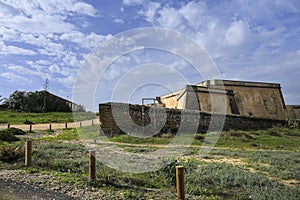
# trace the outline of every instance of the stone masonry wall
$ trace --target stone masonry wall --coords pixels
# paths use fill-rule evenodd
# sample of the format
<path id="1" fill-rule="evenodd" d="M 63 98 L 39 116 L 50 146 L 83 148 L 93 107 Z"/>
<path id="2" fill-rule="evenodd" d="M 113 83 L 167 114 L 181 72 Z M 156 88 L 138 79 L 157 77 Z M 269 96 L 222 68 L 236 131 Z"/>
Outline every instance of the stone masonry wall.
<path id="1" fill-rule="evenodd" d="M 106 135 L 111 136 L 122 134 L 130 134 L 137 135 L 144 131 L 147 134 L 158 135 L 162 133 L 177 133 L 178 131 L 183 132 L 206 132 L 209 127 L 211 131 L 220 130 L 224 121 L 223 131 L 232 130 L 251 130 L 264 129 L 276 126 L 287 126 L 287 120 L 278 120 L 263 118 L 251 117 L 235 115 L 226 115 L 214 114 L 196 111 L 165 108 L 159 107 L 152 107 L 120 103 L 107 103 L 99 105 L 99 111 L 100 125 L 101 129 Z M 214 123 L 210 123 L 213 116 Z M 154 132 L 150 130 L 156 130 Z"/>

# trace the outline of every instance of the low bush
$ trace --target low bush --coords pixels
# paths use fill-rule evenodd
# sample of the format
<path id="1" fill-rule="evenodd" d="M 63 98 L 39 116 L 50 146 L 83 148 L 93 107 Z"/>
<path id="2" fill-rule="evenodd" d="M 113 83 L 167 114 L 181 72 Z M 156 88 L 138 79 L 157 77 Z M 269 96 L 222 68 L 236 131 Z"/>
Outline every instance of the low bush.
<path id="1" fill-rule="evenodd" d="M 4 162 L 13 162 L 18 161 L 24 157 L 24 149 L 20 146 L 3 146 L 1 147 L 0 148 L 0 160 Z"/>
<path id="2" fill-rule="evenodd" d="M 18 141 L 21 140 L 17 137 L 16 137 L 14 133 L 15 133 L 15 129 L 13 129 L 9 128 L 9 129 L 0 130 L 0 141 L 7 141 L 9 142 Z"/>
<path id="3" fill-rule="evenodd" d="M 229 164 L 217 163 L 208 163 L 210 164 L 202 165 L 200 169 L 196 170 L 192 173 L 186 174 L 186 189 L 188 194 L 197 195 L 207 196 L 216 195 L 222 199 L 298 199 L 300 194 L 298 189 L 288 187 L 276 181 L 271 180 L 259 173 L 254 173 L 248 172 L 238 167 Z"/>
<path id="4" fill-rule="evenodd" d="M 201 134 L 194 134 L 194 139 L 199 140 L 203 142 L 205 138 L 205 136 Z"/>
<path id="5" fill-rule="evenodd" d="M 7 130 L 15 135 L 24 135 L 27 133 L 21 129 L 12 127 L 12 128 L 5 129 Z"/>
<path id="6" fill-rule="evenodd" d="M 35 123 L 26 119 L 24 122 L 24 124 L 33 124 Z"/>

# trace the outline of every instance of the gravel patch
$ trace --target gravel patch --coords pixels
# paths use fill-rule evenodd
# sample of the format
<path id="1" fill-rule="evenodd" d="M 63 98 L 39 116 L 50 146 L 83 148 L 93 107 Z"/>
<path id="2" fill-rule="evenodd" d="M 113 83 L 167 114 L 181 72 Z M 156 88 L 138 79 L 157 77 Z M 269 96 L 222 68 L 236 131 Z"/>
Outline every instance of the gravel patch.
<path id="1" fill-rule="evenodd" d="M 162 191 L 158 189 L 121 188 L 113 188 L 112 190 L 100 188 L 94 188 L 86 183 L 79 185 L 69 183 L 61 182 L 58 177 L 47 174 L 34 173 L 30 174 L 24 170 L 0 170 L 0 200 L 49 200 L 100 200 L 105 200 L 140 199 L 150 199 L 154 200 L 169 199 L 176 199 L 175 191 Z M 187 199 L 199 199 L 187 196 Z M 138 194 L 137 198 L 134 194 Z M 132 192 L 133 196 L 130 195 Z"/>
<path id="2" fill-rule="evenodd" d="M 58 200 L 87 199 L 109 199 L 110 194 L 102 191 L 98 191 L 94 188 L 90 188 L 86 185 L 77 186 L 77 185 L 65 183 L 60 181 L 58 177 L 47 174 L 38 174 L 40 173 L 29 174 L 24 170 L 0 170 L 0 199 L 6 200 L 7 199 L 25 200 L 31 199 L 48 200 Z"/>
<path id="3" fill-rule="evenodd" d="M 52 191 L 51 191 L 38 187 L 23 183 L 20 183 L 12 180 L 4 179 L 0 179 L 0 199 L 3 200 L 10 200 L 14 199 L 17 200 L 29 200 L 27 199 L 36 200 L 58 200 L 62 199 L 69 200 L 73 200 L 77 199 L 64 194 Z"/>

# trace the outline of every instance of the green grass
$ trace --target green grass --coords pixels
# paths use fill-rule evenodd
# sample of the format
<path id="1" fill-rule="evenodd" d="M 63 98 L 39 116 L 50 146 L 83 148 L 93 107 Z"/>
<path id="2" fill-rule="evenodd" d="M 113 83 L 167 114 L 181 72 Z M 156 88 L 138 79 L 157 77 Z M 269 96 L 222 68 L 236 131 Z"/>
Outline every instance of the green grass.
<path id="1" fill-rule="evenodd" d="M 91 138 L 100 139 L 97 126 L 75 129 L 64 129 L 59 132 L 54 132 L 52 137 L 48 137 L 33 141 L 33 167 L 26 169 L 26 173 L 42 173 L 54 175 L 58 181 L 74 185 L 104 190 L 109 192 L 117 199 L 175 199 L 175 165 L 185 165 L 185 183 L 187 199 L 195 197 L 205 199 L 299 199 L 300 194 L 299 183 L 284 185 L 283 180 L 300 180 L 300 129 L 275 128 L 258 131 L 231 131 L 222 133 L 217 146 L 222 147 L 211 151 L 206 160 L 196 156 L 202 141 L 202 134 L 197 137 L 201 139 L 194 141 L 187 158 L 175 160 L 163 168 L 153 172 L 137 174 L 121 172 L 104 165 L 97 161 L 97 180 L 91 183 L 87 182 L 88 164 L 88 150 L 83 145 L 66 142 L 85 138 Z M 109 138 L 112 142 L 129 143 L 123 146 L 125 152 L 141 153 L 154 151 L 169 143 L 173 138 L 137 138 L 124 135 Z M 17 162 L 3 165 L 4 161 L 0 161 L 1 168 L 23 168 L 22 160 Z M 224 158 L 240 160 L 242 164 L 221 163 L 217 162 L 219 158 Z M 14 150 L 17 144 L 23 144 L 22 141 L 14 144 L 3 142 L 0 145 L 7 146 Z M 148 146 L 138 146 L 134 144 L 151 144 Z"/>
<path id="2" fill-rule="evenodd" d="M 53 136 L 44 137 L 39 140 L 49 141 L 47 142 L 54 141 L 63 141 L 78 140 L 80 139 L 77 131 L 75 128 L 70 128 L 66 129 L 63 129 L 62 132 L 57 135 Z"/>
<path id="3" fill-rule="evenodd" d="M 294 179 L 300 181 L 300 152 L 296 151 L 277 151 L 271 150 L 257 151 L 251 150 L 253 151 L 233 150 L 213 150 L 210 154 L 230 158 L 240 158 L 243 162 L 247 163 L 247 167 L 250 167 L 256 170 L 264 173 L 271 177 L 275 177 L 284 180 L 289 180 Z"/>
<path id="4" fill-rule="evenodd" d="M 39 142 L 35 141 L 33 148 L 33 167 L 37 167 L 44 170 L 48 169 L 49 170 L 53 170 L 59 172 L 72 172 L 76 174 L 82 174 L 87 172 L 88 162 L 88 153 L 85 147 L 81 145 L 77 144 L 73 144 L 63 143 L 56 141 L 50 143 L 46 142 Z"/>
<path id="5" fill-rule="evenodd" d="M 217 143 L 216 147 L 225 147 L 243 149 L 262 149 L 285 150 L 300 150 L 300 129 L 298 128 L 293 129 L 285 128 L 270 128 L 272 129 L 253 131 L 235 131 L 223 132 Z"/>
<path id="6" fill-rule="evenodd" d="M 152 137 L 146 138 L 142 138 L 136 137 L 125 135 L 121 135 L 117 136 L 109 138 L 110 141 L 115 142 L 125 143 L 138 144 L 168 144 L 171 140 L 172 139 L 166 138 Z"/>
<path id="7" fill-rule="evenodd" d="M 215 199 L 291 199 L 298 199 L 300 194 L 300 190 L 296 188 L 286 186 L 276 181 L 268 179 L 267 177 L 260 173 L 255 173 L 246 171 L 239 167 L 224 163 L 208 163 L 200 166 L 200 168 L 190 173 L 186 174 L 186 187 L 187 193 L 195 195 L 200 195 L 203 197 L 212 197 Z"/>
<path id="8" fill-rule="evenodd" d="M 60 112 L 40 113 L 34 113 L 18 112 L 10 110 L 1 110 L 0 113 L 0 124 L 18 124 L 31 123 L 31 122 L 36 124 L 39 123 L 57 123 L 72 122 L 74 121 L 72 112 Z M 83 120 L 92 119 L 96 117 L 96 113 L 86 112 L 79 112 L 77 113 L 76 114 L 76 120 L 79 121 Z"/>

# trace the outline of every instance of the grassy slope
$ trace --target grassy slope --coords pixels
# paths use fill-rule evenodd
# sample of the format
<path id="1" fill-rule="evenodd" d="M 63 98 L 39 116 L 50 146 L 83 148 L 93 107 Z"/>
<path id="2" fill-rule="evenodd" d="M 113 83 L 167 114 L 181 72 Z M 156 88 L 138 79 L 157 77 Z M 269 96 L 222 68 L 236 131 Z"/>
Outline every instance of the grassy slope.
<path id="1" fill-rule="evenodd" d="M 59 123 L 68 122 L 72 122 L 73 120 L 73 113 L 71 112 L 60 112 L 40 113 L 32 113 L 18 112 L 10 110 L 4 110 L 6 111 L 1 110 L 0 113 L 0 124 L 8 124 L 6 123 L 15 124 L 24 124 L 25 120 L 30 121 L 34 123 L 54 123 L 58 122 Z M 80 112 L 75 115 L 78 116 L 78 120 L 82 120 L 91 119 L 95 117 L 95 114 L 90 112 Z"/>

